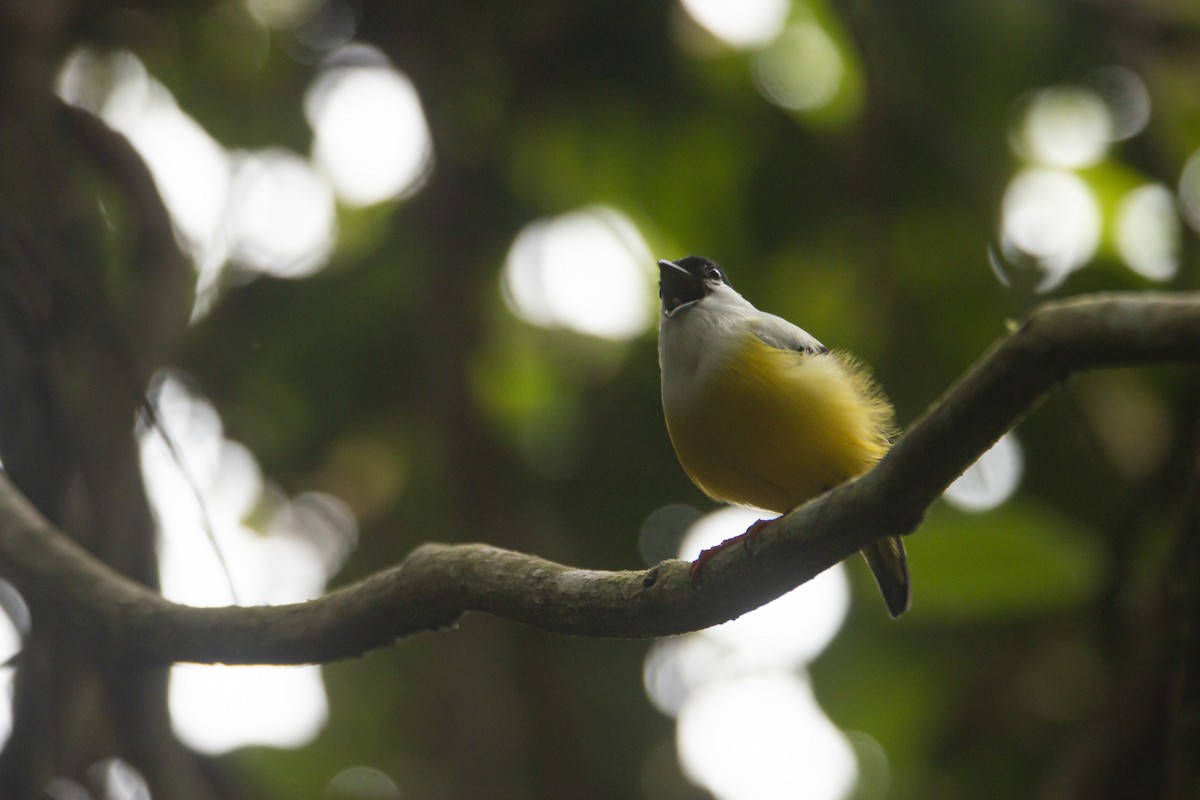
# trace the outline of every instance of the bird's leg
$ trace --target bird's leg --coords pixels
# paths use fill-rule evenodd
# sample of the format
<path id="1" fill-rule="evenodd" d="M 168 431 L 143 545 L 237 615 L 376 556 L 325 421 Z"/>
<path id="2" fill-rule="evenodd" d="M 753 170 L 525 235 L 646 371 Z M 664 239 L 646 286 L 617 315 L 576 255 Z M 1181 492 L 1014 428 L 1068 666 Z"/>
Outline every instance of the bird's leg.
<path id="1" fill-rule="evenodd" d="M 695 582 L 704 564 L 721 551 L 738 544 L 747 541 L 757 535 L 777 520 L 773 519 L 765 520 L 759 519 L 742 533 L 725 540 L 719 544 L 703 550 L 691 565 L 689 571 L 690 578 Z"/>

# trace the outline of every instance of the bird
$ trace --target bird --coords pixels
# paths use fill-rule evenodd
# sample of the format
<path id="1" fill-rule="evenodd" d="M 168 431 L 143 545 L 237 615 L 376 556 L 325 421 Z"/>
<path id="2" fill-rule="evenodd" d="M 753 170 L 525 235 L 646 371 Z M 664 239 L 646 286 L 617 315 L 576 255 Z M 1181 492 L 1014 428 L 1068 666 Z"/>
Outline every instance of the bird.
<path id="1" fill-rule="evenodd" d="M 670 439 L 683 470 L 700 490 L 716 501 L 783 514 L 868 470 L 885 454 L 896 431 L 893 408 L 862 364 L 849 353 L 830 349 L 801 328 L 780 317 L 760 311 L 733 288 L 723 267 L 708 258 L 693 255 L 675 260 L 659 260 L 661 310 L 659 336 L 662 405 Z M 910 576 L 904 545 L 899 536 L 884 536 L 862 550 L 893 619 L 911 606 Z M 759 522 L 736 540 L 749 536 L 768 523 Z M 693 563 L 693 577 L 704 560 Z"/>

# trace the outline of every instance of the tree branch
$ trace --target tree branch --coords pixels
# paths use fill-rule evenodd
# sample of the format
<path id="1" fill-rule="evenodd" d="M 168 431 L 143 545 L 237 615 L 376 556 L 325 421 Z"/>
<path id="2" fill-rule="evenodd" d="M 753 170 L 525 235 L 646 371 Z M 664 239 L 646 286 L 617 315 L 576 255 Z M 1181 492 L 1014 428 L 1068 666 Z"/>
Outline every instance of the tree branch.
<path id="1" fill-rule="evenodd" d="M 85 635 L 99 636 L 136 658 L 151 662 L 310 664 L 354 656 L 417 632 L 448 627 L 467 611 L 482 611 L 554 632 L 590 636 L 641 638 L 684 633 L 732 619 L 771 600 L 848 557 L 879 536 L 911 533 L 946 487 L 1065 377 L 1083 370 L 1172 361 L 1200 362 L 1200 293 L 1090 296 L 1041 306 L 1000 341 L 903 436 L 873 471 L 801 507 L 741 546 L 722 551 L 705 564 L 700 583 L 691 582 L 686 561 L 666 561 L 648 570 L 616 572 L 584 570 L 481 544 L 419 546 L 399 565 L 309 602 L 269 607 L 196 608 L 176 604 L 109 569 L 51 526 L 0 474 L 0 557 L 23 592 L 66 609 Z"/>

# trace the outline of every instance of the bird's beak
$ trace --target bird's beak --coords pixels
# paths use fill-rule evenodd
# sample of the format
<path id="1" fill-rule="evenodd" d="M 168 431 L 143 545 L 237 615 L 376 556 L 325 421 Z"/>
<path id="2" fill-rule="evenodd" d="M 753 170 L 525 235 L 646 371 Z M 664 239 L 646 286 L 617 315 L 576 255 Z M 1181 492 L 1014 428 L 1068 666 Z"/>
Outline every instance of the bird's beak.
<path id="1" fill-rule="evenodd" d="M 681 308 L 689 306 L 705 297 L 704 283 L 686 269 L 669 260 L 658 260 L 660 272 L 660 296 L 664 312 L 669 316 Z"/>

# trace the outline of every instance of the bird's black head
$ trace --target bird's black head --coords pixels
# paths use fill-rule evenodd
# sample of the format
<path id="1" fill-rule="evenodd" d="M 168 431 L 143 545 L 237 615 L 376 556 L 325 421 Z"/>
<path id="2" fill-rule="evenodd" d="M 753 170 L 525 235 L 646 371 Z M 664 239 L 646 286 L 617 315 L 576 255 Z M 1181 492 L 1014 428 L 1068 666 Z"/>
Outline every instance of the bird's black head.
<path id="1" fill-rule="evenodd" d="M 676 261 L 660 260 L 658 264 L 660 271 L 660 296 L 663 310 L 668 316 L 701 300 L 721 284 L 730 285 L 725 272 L 715 261 L 699 256 L 687 256 Z"/>

